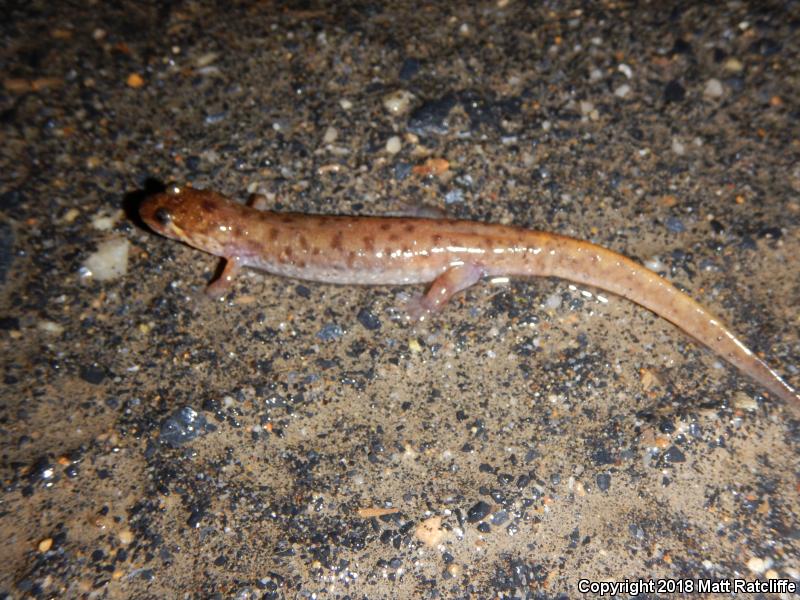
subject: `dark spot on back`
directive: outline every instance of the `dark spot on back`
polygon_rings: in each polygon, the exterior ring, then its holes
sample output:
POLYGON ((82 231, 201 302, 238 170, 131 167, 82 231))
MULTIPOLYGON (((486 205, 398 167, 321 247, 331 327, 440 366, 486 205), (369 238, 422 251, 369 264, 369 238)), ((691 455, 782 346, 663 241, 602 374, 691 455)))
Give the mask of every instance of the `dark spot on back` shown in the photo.
POLYGON ((374 238, 371 236, 364 236, 363 239, 364 246, 367 251, 372 251, 374 248, 374 238))
POLYGON ((433 246, 437 247, 440 246, 442 240, 442 236, 439 234, 434 234, 432 237, 432 242, 433 246))
POLYGON ((341 231, 337 231, 333 237, 330 245, 332 249, 336 250, 340 250, 342 247, 342 243, 343 235, 341 231))
POLYGON ((415 225, 411 223, 408 223, 404 228, 405 231, 409 233, 412 233, 415 229, 415 225))
POLYGON ((346 262, 348 267, 351 268, 353 267, 356 255, 357 254, 353 251, 349 251, 348 254, 346 262))
POLYGON ((312 253, 314 256, 318 256, 321 252, 319 247, 314 247, 312 251, 312 253))
POLYGON ((305 235, 300 235, 299 239, 298 240, 299 244, 303 250, 308 250, 309 246, 308 240, 305 235))
POLYGON ((399 240, 399 236, 397 234, 393 233, 388 235, 388 240, 391 241, 395 242, 399 240))
POLYGON ((298 267, 302 269, 305 269, 307 265, 306 261, 298 261, 297 264, 298 267))
POLYGON ((283 215, 281 218, 281 222, 285 224, 290 224, 294 222, 296 218, 292 215, 283 215))
POLYGON ((269 230, 269 237, 271 241, 276 241, 279 236, 279 230, 275 227, 271 227, 269 230))
POLYGON ((201 209, 206 212, 210 213, 215 211, 216 209, 216 204, 210 200, 207 199, 202 201, 201 205, 201 209))
POLYGON ((385 222, 380 225, 380 229, 384 230, 382 231, 387 231, 391 229, 392 225, 392 224, 388 222, 385 222))
POLYGON ((284 255, 288 258, 286 259, 291 259, 293 255, 293 251, 291 247, 290 246, 286 246, 283 250, 284 255))

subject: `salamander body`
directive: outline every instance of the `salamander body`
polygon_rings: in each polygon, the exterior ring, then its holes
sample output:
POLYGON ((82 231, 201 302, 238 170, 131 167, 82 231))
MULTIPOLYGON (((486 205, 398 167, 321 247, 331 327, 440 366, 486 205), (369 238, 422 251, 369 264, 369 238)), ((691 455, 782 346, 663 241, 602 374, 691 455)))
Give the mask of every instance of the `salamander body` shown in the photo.
POLYGON ((222 275, 207 288, 212 296, 224 294, 241 267, 252 267, 283 276, 335 284, 384 285, 432 283, 425 295, 407 307, 412 317, 422 319, 440 309, 453 295, 488 276, 553 276, 604 290, 629 299, 668 320, 782 399, 795 414, 800 416, 800 395, 705 308, 660 276, 620 254, 594 244, 564 236, 516 227, 459 220, 394 217, 329 216, 271 212, 239 204, 215 192, 171 185, 165 192, 150 197, 140 206, 140 216, 152 230, 227 260, 222 275))

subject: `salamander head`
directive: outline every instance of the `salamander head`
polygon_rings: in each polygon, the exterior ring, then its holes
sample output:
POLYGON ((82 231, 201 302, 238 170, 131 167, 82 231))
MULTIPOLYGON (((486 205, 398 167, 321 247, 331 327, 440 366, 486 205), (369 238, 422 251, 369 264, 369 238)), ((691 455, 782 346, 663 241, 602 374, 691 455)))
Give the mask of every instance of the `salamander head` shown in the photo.
POLYGON ((243 207, 219 194, 209 190, 200 190, 169 183, 166 191, 149 197, 140 205, 139 212, 142 220, 154 231, 166 237, 178 240, 201 250, 220 256, 230 256, 235 253, 232 247, 236 245, 236 231, 232 225, 241 221, 241 211, 243 207))

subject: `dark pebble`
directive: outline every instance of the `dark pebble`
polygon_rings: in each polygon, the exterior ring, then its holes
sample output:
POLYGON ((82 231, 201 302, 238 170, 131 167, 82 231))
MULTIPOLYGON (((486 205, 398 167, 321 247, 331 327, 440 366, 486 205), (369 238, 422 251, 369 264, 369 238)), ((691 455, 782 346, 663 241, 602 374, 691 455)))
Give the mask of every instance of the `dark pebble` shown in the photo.
POLYGON ((681 463, 686 461, 685 455, 677 446, 672 446, 665 451, 662 458, 665 462, 670 463, 681 463))
POLYGON ((491 527, 488 522, 487 524, 486 522, 482 522, 477 525, 478 532, 479 531, 482 533, 487 534, 491 532, 491 527))
POLYGON ((79 373, 80 378, 89 383, 95 385, 99 384, 106 378, 106 372, 104 368, 93 362, 91 365, 82 366, 79 373))
POLYGON ((14 234, 10 224, 3 221, 0 225, 0 284, 5 283, 7 274, 10 270, 13 260, 13 254, 12 250, 14 242, 14 234))
POLYGON ((299 296, 305 299, 309 299, 311 296, 311 291, 307 286, 300 284, 295 287, 295 293, 299 296))
POLYGON ((214 560, 214 564, 217 566, 221 566, 225 565, 228 561, 227 557, 224 555, 220 555, 214 560))
POLYGON ((193 171, 198 171, 200 164, 200 157, 195 155, 191 155, 186 158, 185 164, 188 170, 193 171))
POLYGON ((0 317, 0 330, 6 330, 4 331, 13 330, 19 330, 20 326, 19 318, 14 317, 0 317))
POLYGON ((762 228, 759 232, 759 237, 764 238, 774 239, 776 240, 782 238, 782 232, 780 227, 772 226, 774 227, 768 227, 762 228))
POLYGON ((442 135, 448 133, 449 125, 447 119, 450 112, 456 105, 458 101, 455 95, 448 94, 438 99, 427 102, 413 111, 409 117, 407 124, 408 130, 415 134, 422 136, 435 134, 442 135))
POLYGON ((604 492, 608 490, 610 486, 611 480, 611 475, 608 473, 601 473, 596 476, 596 483, 599 489, 604 492))
POLYGON ((172 447, 178 447, 196 438, 203 433, 206 427, 207 423, 206 417, 189 406, 184 406, 175 411, 162 422, 160 428, 160 441, 172 447))
POLYGON ((205 508, 199 507, 194 509, 187 520, 187 525, 192 528, 197 528, 205 514, 205 508))
POLYGON ((673 216, 669 216, 666 221, 666 226, 669 231, 673 233, 682 233, 686 231, 686 228, 684 224, 679 218, 673 216))
POLYGON ((99 549, 94 551, 93 552, 91 556, 92 561, 97 562, 99 562, 103 560, 104 556, 104 554, 102 550, 99 549))
POLYGON ((341 327, 336 324, 331 323, 324 326, 316 335, 317 338, 323 341, 331 341, 339 338, 343 336, 343 331, 341 327))
POLYGON ((411 58, 406 58, 401 66, 399 73, 399 79, 404 81, 412 78, 416 75, 420 68, 420 63, 417 59, 411 58))
POLYGON ((676 80, 672 80, 665 86, 664 93, 664 98, 666 103, 675 102, 682 102, 685 98, 685 88, 676 80))
POLYGON ((227 115, 227 111, 221 111, 221 112, 210 114, 205 117, 205 124, 215 124, 220 122, 225 119, 227 115))
POLYGON ((468 510, 467 515, 467 521, 470 523, 475 523, 482 520, 485 517, 491 512, 491 506, 487 503, 483 501, 479 501, 468 510))
POLYGON ((367 308, 361 308, 358 313, 357 316, 358 321, 368 330, 373 331, 381 328, 381 320, 367 308))

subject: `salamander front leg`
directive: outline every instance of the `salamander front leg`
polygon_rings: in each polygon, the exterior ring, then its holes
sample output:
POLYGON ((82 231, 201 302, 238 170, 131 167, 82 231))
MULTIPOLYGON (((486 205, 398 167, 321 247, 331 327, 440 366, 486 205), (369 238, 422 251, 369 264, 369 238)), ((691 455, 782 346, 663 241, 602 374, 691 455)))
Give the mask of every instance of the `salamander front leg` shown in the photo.
POLYGON ((224 259, 225 263, 223 270, 217 278, 207 286, 205 291, 206 295, 213 299, 218 299, 225 295, 230 290, 231 284, 241 268, 241 263, 239 259, 235 257, 224 259))
POLYGON ((465 264, 452 267, 436 278, 424 296, 413 299, 407 304, 406 309, 410 318, 414 321, 426 319, 429 315, 439 311, 452 296, 478 282, 484 274, 483 269, 475 264, 465 264))

